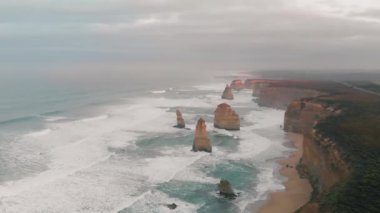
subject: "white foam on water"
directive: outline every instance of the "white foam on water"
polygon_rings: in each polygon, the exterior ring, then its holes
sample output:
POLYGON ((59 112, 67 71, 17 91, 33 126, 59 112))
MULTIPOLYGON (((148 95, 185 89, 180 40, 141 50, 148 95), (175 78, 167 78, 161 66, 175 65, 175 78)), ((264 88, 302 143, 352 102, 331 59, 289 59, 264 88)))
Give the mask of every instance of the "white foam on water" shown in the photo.
POLYGON ((171 99, 160 97, 162 98, 139 98, 134 100, 135 105, 136 104, 149 104, 150 106, 161 107, 192 107, 209 108, 213 107, 211 104, 204 100, 200 98, 179 99, 171 99))
MULTIPOLYGON (((156 151, 161 154, 157 156, 137 156, 127 152, 128 147, 133 147, 133 151, 139 149, 135 142, 141 136, 148 134, 175 134, 184 130, 172 128, 175 123, 175 113, 168 110, 177 107, 184 107, 215 108, 217 104, 221 103, 220 95, 226 84, 216 84, 207 86, 196 86, 198 90, 215 91, 213 94, 186 99, 150 98, 137 98, 129 100, 128 104, 109 106, 102 115, 75 121, 50 124, 48 129, 55 129, 47 134, 24 135, 19 143, 28 143, 32 148, 32 152, 41 153, 47 160, 47 170, 36 175, 0 185, 0 203, 9 212, 114 212, 129 207, 147 212, 154 210, 161 212, 193 212, 200 207, 169 197, 165 194, 154 190, 158 184, 174 180, 216 184, 218 179, 206 176, 199 165, 215 164, 227 160, 242 160, 257 161, 255 157, 260 155, 260 159, 257 164, 260 168, 258 191, 258 197, 248 196, 246 201, 239 200, 239 205, 244 207, 247 203, 263 197, 269 190, 278 189, 278 184, 273 176, 273 165, 263 163, 266 159, 266 153, 276 143, 254 132, 263 129, 276 131, 276 127, 282 122, 283 111, 278 111, 267 108, 260 108, 250 113, 243 118, 254 125, 233 132, 213 128, 211 123, 207 123, 209 131, 214 131, 220 134, 239 139, 238 151, 234 154, 214 145, 212 154, 201 152, 190 152, 191 144, 184 146, 166 147, 156 151), (169 204, 173 202, 179 204, 179 208, 173 211, 168 209, 163 203, 169 204), (111 150, 125 150, 123 155, 116 154, 111 150)), ((240 91, 230 103, 234 106, 253 108, 257 107, 248 91, 240 91)), ((198 117, 196 114, 187 113, 183 115, 188 119, 198 117)))
POLYGON ((272 167, 267 167, 259 168, 260 172, 258 176, 259 182, 259 183, 256 188, 256 189, 258 193, 257 200, 265 200, 267 196, 270 191, 277 191, 285 189, 284 185, 282 185, 281 180, 275 177, 274 175, 275 167, 274 168, 272 164, 272 167))
POLYGON ((48 129, 44 129, 39 131, 29 133, 24 136, 28 137, 37 137, 47 135, 53 131, 49 128, 46 128, 48 129))
POLYGON ((85 118, 78 121, 85 122, 90 122, 102 120, 109 118, 109 115, 107 114, 104 115, 96 116, 97 117, 85 118))
POLYGON ((253 158, 259 154, 268 150, 272 143, 272 142, 267 139, 249 131, 244 131, 244 127, 241 132, 241 134, 239 134, 239 139, 238 152, 229 154, 229 158, 236 160, 251 158, 253 158))
POLYGON ((167 196, 166 194, 159 191, 153 191, 155 192, 150 192, 145 194, 133 203, 133 205, 129 205, 128 208, 129 206, 128 212, 151 212, 154 208, 154 212, 163 213, 179 212, 184 213, 191 213, 196 212, 196 211, 199 207, 199 206, 189 203, 183 201, 178 199, 167 196), (177 208, 172 210, 166 206, 173 203, 177 204, 177 208))
POLYGON ((162 94, 166 93, 166 90, 154 90, 156 91, 151 91, 152 94, 162 94))
POLYGON ((196 89, 198 90, 207 91, 219 91, 223 92, 224 88, 226 87, 226 83, 213 83, 215 84, 211 84, 197 85, 192 87, 196 89))
POLYGON ((45 117, 45 121, 50 122, 54 122, 67 119, 67 117, 59 116, 48 116, 50 117, 45 117))
POLYGON ((159 183, 166 182, 173 179, 177 173, 183 170, 192 164, 199 159, 206 155, 210 155, 207 153, 197 153, 191 152, 189 148, 184 147, 180 150, 176 150, 175 154, 154 158, 145 158, 146 165, 144 167, 140 167, 139 174, 145 175, 145 176, 149 177, 149 181, 153 183, 159 183))
POLYGON ((281 110, 277 110, 268 108, 260 108, 260 110, 254 110, 249 113, 245 118, 246 120, 251 122, 254 123, 253 128, 255 129, 259 129, 275 127, 279 129, 282 124, 283 124, 283 120, 285 111, 281 110))

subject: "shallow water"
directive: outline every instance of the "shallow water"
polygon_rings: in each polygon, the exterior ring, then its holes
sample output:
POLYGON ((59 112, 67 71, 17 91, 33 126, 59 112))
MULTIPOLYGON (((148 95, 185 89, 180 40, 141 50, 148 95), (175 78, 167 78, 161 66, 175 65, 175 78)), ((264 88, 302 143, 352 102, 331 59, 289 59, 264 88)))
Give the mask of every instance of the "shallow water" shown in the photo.
POLYGON ((270 190, 282 189, 281 180, 273 176, 277 166, 273 159, 281 157, 288 148, 282 146, 285 138, 280 128, 283 118, 283 111, 260 107, 256 104, 249 91, 241 91, 235 94, 235 100, 228 101, 241 116, 242 126, 241 131, 230 131, 215 129, 212 124, 215 107, 222 102, 220 94, 226 84, 222 83, 209 84, 190 87, 165 88, 154 90, 141 91, 137 94, 129 93, 121 94, 117 101, 108 101, 99 98, 77 111, 51 109, 34 117, 34 126, 29 119, 14 119, 0 124, 1 133, 0 154, 0 210, 10 212, 244 212, 247 205, 264 200, 270 190), (213 153, 191 152, 195 123, 200 116, 205 117, 213 147, 213 153), (223 178, 228 179, 239 194, 235 201, 218 196, 216 185, 223 178), (188 129, 177 129, 172 127, 175 123, 175 109, 180 109, 183 113, 188 129), (175 203, 179 206, 173 211, 165 205, 175 203), (23 129, 9 134, 9 129, 23 129))

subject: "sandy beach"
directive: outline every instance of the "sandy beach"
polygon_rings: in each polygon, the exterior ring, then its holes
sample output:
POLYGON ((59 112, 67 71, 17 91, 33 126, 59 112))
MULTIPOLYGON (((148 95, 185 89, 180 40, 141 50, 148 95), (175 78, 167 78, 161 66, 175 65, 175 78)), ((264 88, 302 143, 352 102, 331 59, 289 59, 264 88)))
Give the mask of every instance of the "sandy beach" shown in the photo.
POLYGON ((279 171, 281 175, 287 177, 287 180, 284 182, 285 190, 271 193, 269 198, 267 202, 259 209, 258 213, 289 213, 293 212, 303 205, 309 200, 310 194, 312 190, 309 182, 305 179, 301 179, 296 171, 295 167, 301 157, 303 152, 302 147, 303 136, 299 134, 288 133, 288 137, 293 143, 297 150, 290 155, 287 159, 281 160, 278 162, 283 166, 279 171))

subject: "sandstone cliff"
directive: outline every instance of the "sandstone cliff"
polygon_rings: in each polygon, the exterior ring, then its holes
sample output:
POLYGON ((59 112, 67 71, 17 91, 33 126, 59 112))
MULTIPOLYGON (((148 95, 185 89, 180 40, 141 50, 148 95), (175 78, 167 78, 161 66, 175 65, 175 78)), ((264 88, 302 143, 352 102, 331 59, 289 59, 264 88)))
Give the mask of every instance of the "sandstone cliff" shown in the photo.
POLYGON ((285 113, 284 124, 284 130, 289 132, 300 133, 302 134, 311 129, 317 122, 337 113, 340 111, 334 112, 333 108, 322 105, 324 104, 314 102, 306 99, 296 100, 291 103, 287 108, 285 113))
POLYGON ((207 129, 206 124, 204 119, 200 118, 197 123, 195 132, 195 136, 192 150, 196 152, 199 151, 212 152, 212 148, 211 143, 208 137, 207 129))
POLYGON ((380 158, 378 154, 380 150, 380 144, 378 140, 380 136, 380 99, 351 89, 347 89, 328 95, 298 100, 292 102, 287 109, 284 120, 284 130, 304 134, 303 149, 303 155, 297 168, 301 175, 307 177, 313 188, 310 202, 297 211, 302 213, 358 212, 380 212, 380 198, 376 195, 380 189, 380 158))
POLYGON ((231 87, 227 84, 224 91, 222 95, 222 99, 233 100, 234 98, 231 87))
POLYGON ((176 110, 177 121, 177 125, 174 127, 181 128, 185 128, 185 122, 182 116, 182 113, 178 110, 176 110))
POLYGON ((214 126, 217 128, 229 130, 240 130, 240 120, 239 116, 231 107, 231 106, 225 103, 223 103, 218 105, 214 113, 214 126))
POLYGON ((244 85, 242 81, 240 80, 233 80, 231 83, 231 88, 235 90, 240 90, 244 89, 244 85))
POLYGON ((246 89, 254 89, 252 90, 258 89, 265 86, 269 85, 270 83, 277 82, 277 80, 263 79, 247 79, 246 81, 245 79, 244 85, 246 89))

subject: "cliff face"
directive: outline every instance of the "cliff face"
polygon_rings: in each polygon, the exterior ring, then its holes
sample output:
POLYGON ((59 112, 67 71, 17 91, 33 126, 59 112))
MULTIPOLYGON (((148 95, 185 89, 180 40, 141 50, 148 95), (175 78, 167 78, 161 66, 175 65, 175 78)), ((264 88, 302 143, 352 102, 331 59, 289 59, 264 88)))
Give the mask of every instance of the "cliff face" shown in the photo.
POLYGON ((222 99, 233 100, 234 98, 231 87, 227 84, 224 91, 222 95, 222 99))
POLYGON ((196 152, 199 151, 212 152, 212 148, 211 143, 208 137, 207 129, 206 124, 204 119, 200 118, 197 123, 195 132, 195 136, 192 150, 196 152))
POLYGON ((185 128, 185 122, 182 116, 182 113, 178 110, 176 110, 177 121, 177 125, 174 127, 181 128, 185 128))
POLYGON ((297 167, 301 176, 308 178, 313 188, 311 199, 306 205, 300 208, 297 212, 305 213, 380 212, 380 198, 379 194, 380 188, 380 140, 380 97, 349 87, 343 87, 339 84, 332 82, 285 81, 272 83, 268 86, 261 88, 259 92, 259 101, 265 105, 277 108, 291 99, 300 99, 291 102, 287 108, 284 120, 284 127, 285 131, 303 134, 304 138, 303 145, 303 155, 297 167))
POLYGON ((318 133, 318 131, 310 129, 307 133, 304 134, 303 149, 303 155, 300 163, 304 168, 306 174, 312 182, 313 187, 319 194, 323 194, 327 192, 332 186, 347 177, 350 173, 350 165, 346 161, 343 150, 332 139, 325 137, 318 133))
POLYGON ((231 106, 225 103, 224 103, 217 105, 217 108, 214 113, 214 126, 217 128, 229 130, 240 130, 240 120, 239 116, 231 107, 231 106))
POLYGON ((231 83, 231 88, 235 90, 240 90, 244 89, 244 85, 242 81, 240 80, 233 80, 231 83))
POLYGON ((303 207, 300 211, 304 213, 309 212, 320 212, 318 202, 324 194, 326 194, 334 185, 348 177, 351 172, 350 165, 348 164, 343 151, 332 139, 323 136, 313 127, 318 123, 331 116, 337 116, 341 114, 341 110, 336 110, 332 107, 324 106, 326 105, 310 100, 296 100, 291 103, 287 109, 284 120, 284 130, 290 132, 299 133, 304 135, 303 146, 303 155, 298 165, 298 169, 302 175, 308 178, 313 188, 312 202, 303 207))

